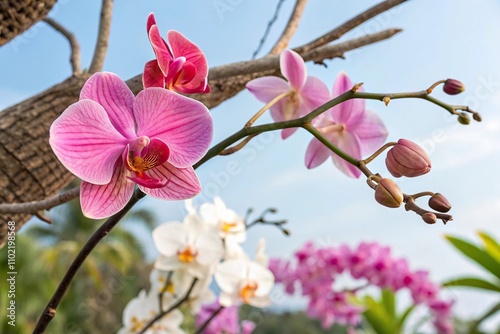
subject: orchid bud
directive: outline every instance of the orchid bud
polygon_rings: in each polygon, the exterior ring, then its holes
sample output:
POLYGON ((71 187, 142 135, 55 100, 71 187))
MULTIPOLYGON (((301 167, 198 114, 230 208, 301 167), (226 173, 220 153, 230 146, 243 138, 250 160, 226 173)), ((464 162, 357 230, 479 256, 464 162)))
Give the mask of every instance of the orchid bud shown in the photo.
POLYGON ((435 224, 437 221, 437 217, 434 213, 430 212, 427 212, 421 216, 425 223, 430 224, 435 224))
POLYGON ((451 208, 451 204, 449 202, 446 198, 446 197, 439 193, 437 193, 430 197, 430 198, 428 202, 429 207, 439 212, 444 213, 448 212, 451 208))
POLYGON ((458 115, 458 122, 464 125, 466 125, 470 124, 470 118, 468 114, 464 112, 463 112, 458 115))
POLYGON ((454 79, 447 79, 444 84, 443 87, 443 91, 447 94, 452 95, 456 95, 464 91, 465 89, 464 85, 459 81, 454 79))
POLYGON ((395 182, 387 178, 383 178, 379 180, 378 184, 375 189, 375 198, 378 203, 385 206, 392 208, 396 208, 400 206, 403 200, 403 193, 395 182))
POLYGON ((431 162, 429 157, 425 151, 418 145, 406 139, 399 139, 397 144, 390 149, 387 154, 386 160, 385 160, 388 171, 395 177, 402 177, 400 176, 413 177, 420 176, 429 172, 431 168, 431 162))
POLYGON ((482 120, 482 118, 480 114, 476 112, 474 112, 473 115, 473 119, 476 121, 481 122, 482 120))

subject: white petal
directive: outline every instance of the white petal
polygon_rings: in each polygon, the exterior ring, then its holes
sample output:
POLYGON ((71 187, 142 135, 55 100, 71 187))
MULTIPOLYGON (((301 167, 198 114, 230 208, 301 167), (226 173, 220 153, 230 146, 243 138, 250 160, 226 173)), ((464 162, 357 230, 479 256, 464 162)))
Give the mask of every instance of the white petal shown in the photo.
POLYGON ((237 260, 228 260, 220 263, 217 267, 214 278, 221 290, 228 293, 233 293, 238 291, 241 282, 245 280, 248 270, 248 262, 244 260, 239 259, 237 260))
POLYGON ((176 255, 177 251, 185 246, 187 239, 187 235, 186 226, 179 222, 170 222, 162 224, 154 229, 152 233, 153 238, 155 245, 159 252, 161 254, 168 257, 176 255))

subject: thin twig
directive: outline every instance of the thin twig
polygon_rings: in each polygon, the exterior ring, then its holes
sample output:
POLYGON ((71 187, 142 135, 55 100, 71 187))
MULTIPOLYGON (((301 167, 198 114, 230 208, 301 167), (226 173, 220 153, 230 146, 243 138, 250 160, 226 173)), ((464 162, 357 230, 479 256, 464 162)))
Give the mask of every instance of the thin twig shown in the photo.
POLYGON ((281 7, 285 0, 279 0, 272 18, 271 19, 268 23, 267 25, 263 36, 259 42, 259 44, 257 48, 252 55, 252 59, 255 59, 257 55, 260 51, 268 36, 271 29, 271 28, 277 19, 280 11, 281 7))
POLYGON ((227 148, 220 152, 219 155, 225 156, 226 155, 230 155, 235 153, 240 150, 248 144, 249 141, 259 134, 252 134, 254 135, 250 135, 244 139, 239 143, 233 146, 227 148))
MULTIPOLYGON (((343 42, 331 45, 326 45, 307 52, 301 53, 301 57, 306 61, 321 62, 326 59, 331 59, 337 57, 343 57, 345 52, 352 50, 387 39, 402 31, 402 29, 392 28, 376 33, 370 34, 343 42)), ((279 69, 279 55, 247 61, 239 62, 223 65, 210 69, 209 80, 222 80, 227 81, 228 78, 260 73, 279 69)), ((138 75, 133 81, 141 79, 138 75)))
POLYGON ((220 306, 217 310, 214 311, 211 315, 202 325, 195 333, 196 334, 202 334, 203 330, 205 330, 210 323, 224 308, 224 306, 220 306))
POLYGON ((408 0, 387 0, 380 3, 372 7, 360 14, 347 21, 341 25, 320 37, 302 46, 292 49, 299 53, 307 52, 316 48, 327 44, 339 38, 346 33, 351 30, 372 18, 408 0))
POLYGON ((86 259, 97 245, 125 215, 145 194, 137 189, 131 199, 124 208, 117 213, 106 220, 94 234, 93 234, 80 251, 75 259, 70 266, 56 290, 54 294, 41 315, 35 328, 32 334, 39 334, 43 333, 50 322, 54 317, 59 304, 76 274, 86 259))
POLYGON ((94 53, 91 64, 89 70, 90 73, 94 73, 99 71, 102 69, 107 51, 109 39, 111 24, 113 5, 113 0, 102 0, 102 7, 100 17, 99 29, 98 36, 94 53))
POLYGON ((75 35, 69 31, 63 26, 54 20, 50 18, 46 17, 46 18, 42 19, 53 28, 64 36, 68 41, 70 45, 71 52, 70 57, 70 61, 72 69, 73 75, 81 73, 81 56, 80 47, 75 35))
POLYGON ((285 29, 280 37, 272 49, 269 53, 271 55, 275 55, 279 54, 287 47, 297 28, 302 17, 307 1, 308 0, 297 0, 291 16, 287 24, 285 29))
POLYGON ((35 214, 40 211, 44 210, 48 210, 54 207, 67 202, 79 196, 80 191, 80 187, 76 187, 44 200, 21 203, 12 203, 0 204, 0 214, 7 213, 17 214, 21 213, 30 214, 35 214))
POLYGON ((194 278, 191 285, 185 295, 179 300, 165 311, 162 311, 149 322, 144 326, 138 334, 144 334, 153 324, 164 316, 176 309, 189 299, 190 295, 192 292, 198 280, 197 278, 194 278))

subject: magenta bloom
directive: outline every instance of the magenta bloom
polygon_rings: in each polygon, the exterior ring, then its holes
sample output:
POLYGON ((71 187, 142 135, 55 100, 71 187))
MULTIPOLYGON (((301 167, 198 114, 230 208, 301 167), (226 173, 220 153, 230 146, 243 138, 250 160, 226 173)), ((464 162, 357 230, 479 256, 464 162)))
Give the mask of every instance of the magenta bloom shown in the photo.
POLYGON ((167 38, 170 44, 169 46, 162 37, 156 24, 153 12, 148 16, 147 23, 147 32, 157 59, 147 62, 144 69, 143 78, 143 84, 145 88, 152 87, 162 87, 182 93, 186 94, 201 93, 206 93, 210 92, 210 88, 208 84, 208 64, 204 54, 197 46, 177 31, 171 30, 167 32, 167 38))
POLYGON ((80 197, 83 213, 90 218, 102 218, 110 216, 122 209, 131 197, 136 183, 144 193, 158 198, 176 200, 191 198, 200 192, 201 188, 197 177, 192 167, 206 152, 210 144, 212 136, 212 120, 207 108, 199 102, 161 88, 147 88, 135 97, 125 83, 114 73, 95 73, 83 86, 79 101, 69 106, 51 126, 49 142, 55 154, 66 168, 82 180, 80 197))
MULTIPOLYGON (((316 118, 313 123, 316 127, 325 137, 342 150, 357 159, 361 159, 363 155, 371 154, 383 144, 387 137, 388 133, 381 119, 374 113, 365 109, 365 101, 362 99, 352 99, 337 105, 316 118)), ((305 163, 308 168, 314 168, 320 165, 324 162, 331 156, 334 163, 342 172, 351 177, 358 178, 362 174, 359 170, 332 152, 317 139, 313 138, 308 147, 306 152, 305 163)), ((332 98, 336 97, 351 89, 353 85, 350 79, 346 74, 342 72, 337 77, 334 83, 332 98)))
MULTIPOLYGON (((307 76, 307 70, 304 62, 300 55, 290 50, 286 50, 281 53, 280 60, 280 65, 282 74, 287 80, 274 76, 268 76, 255 79, 247 83, 246 88, 259 100, 265 103, 268 103, 279 95, 288 92, 292 93, 287 96, 271 107, 271 115, 274 121, 279 122, 295 119, 305 115, 317 108, 329 100, 329 94, 328 89, 322 81, 315 77, 307 76)), ((283 129, 281 134, 283 139, 287 138, 295 132, 298 128, 290 128, 288 129, 283 129)))

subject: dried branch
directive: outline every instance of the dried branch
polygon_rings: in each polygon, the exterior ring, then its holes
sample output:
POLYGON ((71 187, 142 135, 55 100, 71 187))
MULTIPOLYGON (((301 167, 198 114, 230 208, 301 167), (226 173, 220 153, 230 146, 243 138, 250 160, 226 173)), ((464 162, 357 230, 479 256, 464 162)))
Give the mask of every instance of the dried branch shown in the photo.
POLYGON ((279 1, 276 8, 272 18, 271 19, 268 23, 265 30, 264 34, 259 42, 259 44, 257 48, 252 55, 252 59, 255 59, 257 55, 260 51, 264 44, 273 25, 277 19, 282 5, 284 2, 284 0, 279 0, 279 1))
POLYGON ((307 2, 307 0, 297 0, 291 16, 287 24, 285 29, 282 34, 272 49, 269 53, 271 55, 276 55, 281 53, 288 45, 296 30, 297 29, 303 13, 307 2))
POLYGON ((48 210, 54 207, 67 202, 79 196, 80 191, 80 187, 76 187, 52 197, 44 200, 21 203, 0 204, 0 213, 11 213, 16 214, 20 213, 31 214, 35 214, 39 211, 48 210))
POLYGON ((113 4, 113 0, 103 0, 100 18, 99 29, 97 41, 93 57, 89 71, 90 73, 94 73, 101 70, 103 66, 108 46, 110 31, 112 15, 113 4))
POLYGON ((294 51, 301 53, 309 51, 318 47, 329 43, 340 38, 344 34, 365 22, 381 13, 386 11, 408 0, 388 0, 380 3, 370 8, 362 13, 347 21, 341 25, 320 37, 302 46, 295 48, 294 51))
POLYGON ((73 74, 77 74, 81 73, 81 56, 80 47, 78 42, 74 34, 69 31, 63 26, 54 20, 50 18, 44 18, 43 20, 53 28, 64 36, 68 41, 70 45, 71 50, 70 61, 72 68, 73 74))

